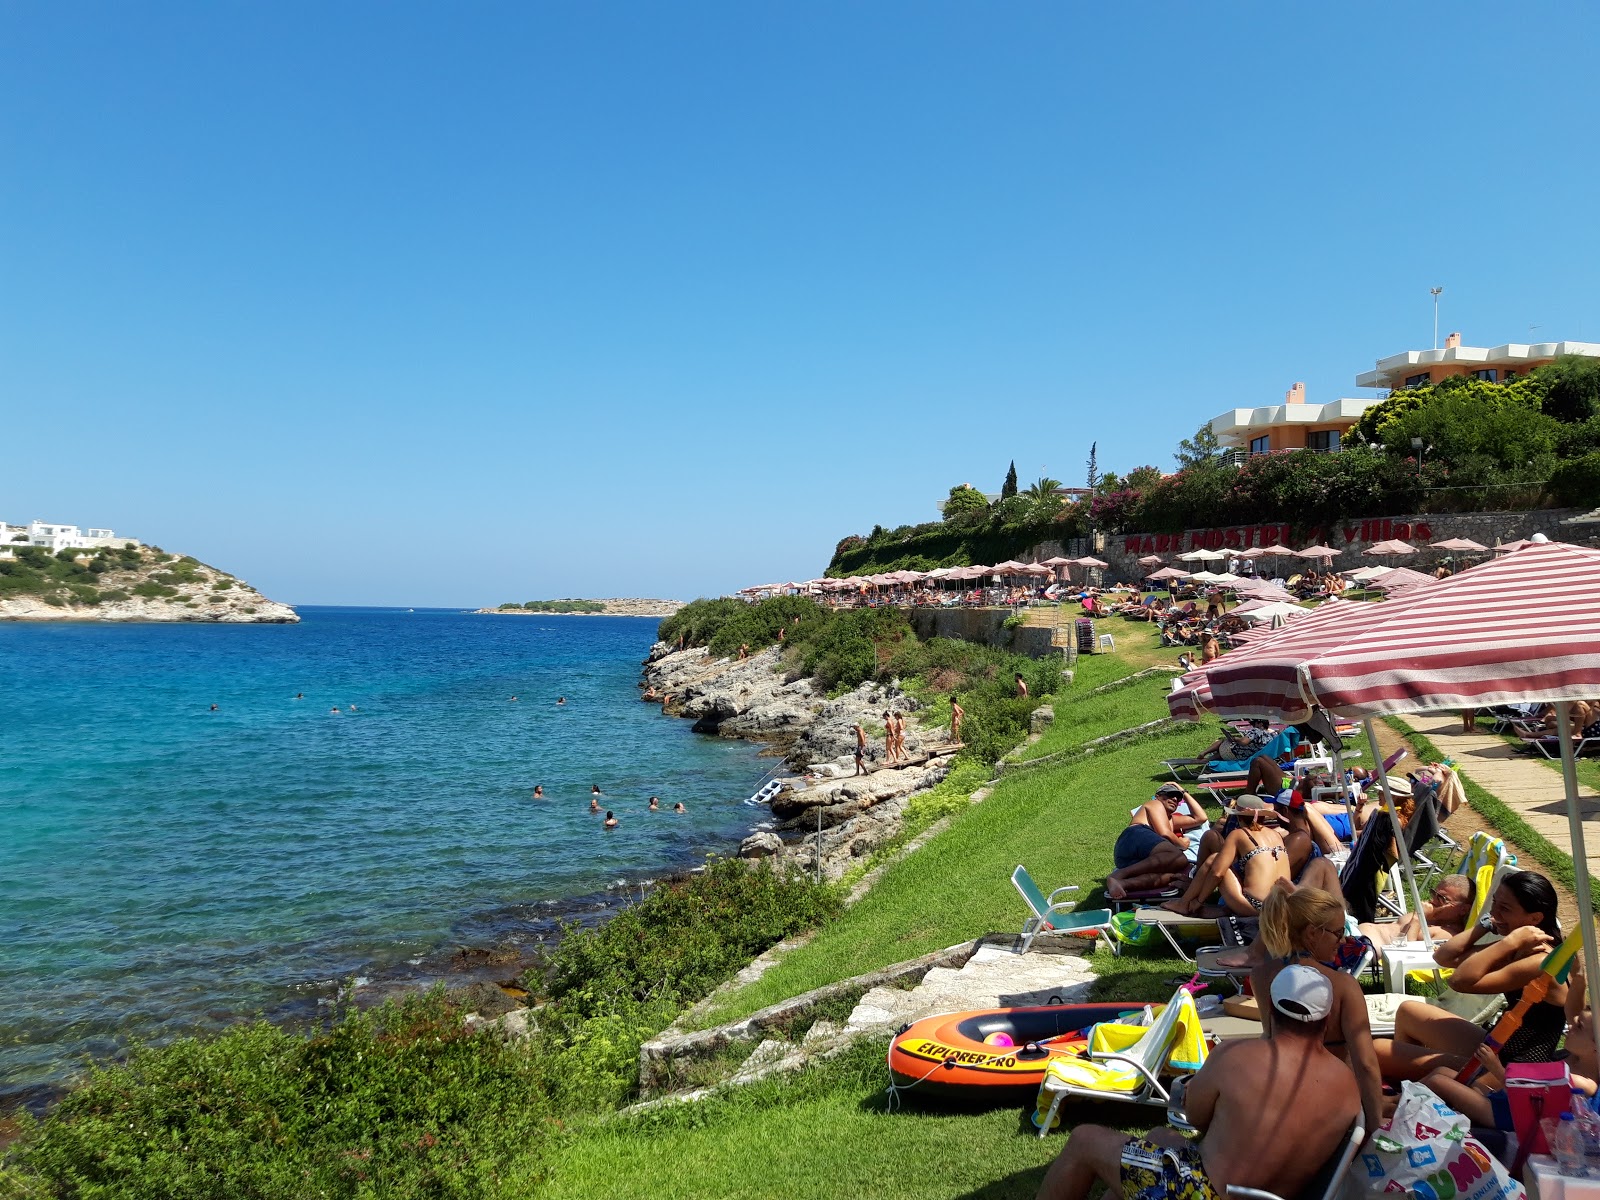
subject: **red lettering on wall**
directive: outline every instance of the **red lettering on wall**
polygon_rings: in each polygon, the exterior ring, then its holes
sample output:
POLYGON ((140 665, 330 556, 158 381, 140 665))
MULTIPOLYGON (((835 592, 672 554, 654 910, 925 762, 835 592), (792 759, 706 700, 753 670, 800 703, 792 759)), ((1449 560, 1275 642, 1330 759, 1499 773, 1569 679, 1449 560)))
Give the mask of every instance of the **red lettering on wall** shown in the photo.
POLYGON ((1223 531, 1223 543, 1232 548, 1239 548, 1241 545, 1241 530, 1235 528, 1223 531))
POLYGON ((1433 536, 1429 523, 1425 522, 1420 522, 1413 526, 1413 532, 1415 537, 1420 540, 1430 540, 1433 536))
POLYGON ((1153 537, 1146 535, 1143 540, 1141 547, 1142 552, 1148 555, 1154 551, 1154 541, 1153 537))
POLYGON ((1395 524, 1393 531, 1393 536, 1398 539, 1405 540, 1411 536, 1412 529, 1409 523, 1401 522, 1395 524))
POLYGON ((1216 549, 1220 548, 1223 542, 1223 533, 1219 530, 1212 530, 1207 533, 1205 540, 1206 548, 1211 549, 1216 549))
POLYGON ((1346 526, 1343 530, 1345 538, 1347 544, 1355 540, 1355 536, 1358 530, 1355 526, 1346 526))
POLYGON ((1137 535, 1126 537, 1124 544, 1124 553, 1137 553, 1139 549, 1140 539, 1137 535))

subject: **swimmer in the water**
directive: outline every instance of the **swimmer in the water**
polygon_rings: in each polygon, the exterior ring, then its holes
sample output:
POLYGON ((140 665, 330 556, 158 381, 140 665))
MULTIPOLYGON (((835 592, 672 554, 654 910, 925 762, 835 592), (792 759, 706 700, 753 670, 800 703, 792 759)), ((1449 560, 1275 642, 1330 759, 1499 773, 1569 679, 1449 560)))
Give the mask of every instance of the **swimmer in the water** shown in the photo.
POLYGON ((219 707, 217 704, 213 703, 210 706, 210 711, 218 711, 219 707))
POLYGON ((542 785, 536 785, 533 791, 532 799, 544 799, 544 795, 542 785))
POLYGON ((336 706, 330 709, 331 714, 340 714, 341 711, 339 707, 336 706))
POLYGON ((659 801, 657 796, 650 796, 648 806, 649 811, 654 812, 659 811, 659 801))
POLYGON ((591 795, 597 797, 603 794, 602 790, 596 785, 591 785, 591 795))
POLYGON ((683 802, 679 801, 674 804, 673 812, 675 813, 682 814, 686 812, 683 802))
POLYGON ((619 823, 617 819, 611 811, 607 810, 604 823, 603 824, 605 829, 613 829, 617 827, 619 823))
POLYGON ((347 706, 348 711, 353 712, 357 711, 357 706, 352 703, 347 706))
POLYGON ((295 699, 298 700, 304 699, 303 693, 297 693, 295 699))
POLYGON ((591 799, 590 812, 599 812, 600 808, 597 797, 592 796, 591 799))
POLYGON ((565 696, 560 696, 556 702, 558 706, 564 706, 566 703, 565 696))
POLYGON ((509 701, 514 702, 518 701, 518 696, 513 695, 509 697, 509 701))

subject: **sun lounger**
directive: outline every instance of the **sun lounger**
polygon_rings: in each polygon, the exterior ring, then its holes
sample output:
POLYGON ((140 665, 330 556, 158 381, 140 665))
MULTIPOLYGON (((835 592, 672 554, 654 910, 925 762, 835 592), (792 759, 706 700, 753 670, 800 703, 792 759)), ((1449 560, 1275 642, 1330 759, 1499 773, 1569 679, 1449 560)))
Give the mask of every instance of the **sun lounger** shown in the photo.
POLYGON ((1068 885, 1045 895, 1020 863, 1010 879, 1027 904, 1032 915, 1026 920, 1020 935, 1020 953, 1027 953, 1035 936, 1045 931, 1098 937, 1110 947, 1114 955, 1120 952, 1117 940, 1110 935, 1112 911, 1104 909, 1074 912, 1076 902, 1059 900, 1064 893, 1079 891, 1078 885, 1068 885))
POLYGON ((1216 918, 1204 918, 1181 914, 1159 907, 1135 908, 1134 922, 1157 929, 1165 938, 1175 953, 1186 962, 1193 963, 1194 959, 1183 947, 1176 935, 1185 930, 1202 935, 1217 932, 1218 922, 1216 918))
POLYGON ((1033 1118, 1041 1139, 1055 1125, 1061 1103, 1068 1097, 1166 1106, 1170 1093, 1160 1080, 1163 1075, 1200 1070, 1208 1053, 1191 993, 1180 987, 1151 1024, 1145 1027, 1100 1024, 1091 1031, 1089 1057, 1075 1059, 1055 1058, 1046 1070, 1033 1118))
MULTIPOLYGON (((1524 745, 1536 750, 1547 759, 1555 760, 1561 758, 1561 749, 1559 737, 1552 735, 1537 737, 1523 737, 1524 745)), ((1575 757, 1582 757, 1593 748, 1600 748, 1600 737, 1580 737, 1573 740, 1573 752, 1575 757)))

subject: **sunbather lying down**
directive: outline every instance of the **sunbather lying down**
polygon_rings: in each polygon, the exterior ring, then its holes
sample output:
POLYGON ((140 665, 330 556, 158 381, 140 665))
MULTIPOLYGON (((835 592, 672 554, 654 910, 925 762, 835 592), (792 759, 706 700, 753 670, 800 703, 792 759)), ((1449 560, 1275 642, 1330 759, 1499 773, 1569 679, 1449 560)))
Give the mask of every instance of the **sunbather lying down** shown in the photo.
MULTIPOLYGON (((1296 882, 1341 895, 1338 874, 1326 858, 1308 858, 1297 882, 1292 878, 1290 845, 1274 825, 1266 824, 1272 806, 1255 796, 1237 797, 1232 808, 1236 826, 1222 838, 1219 849, 1203 859, 1184 895, 1162 906, 1185 915, 1195 915, 1216 894, 1229 912, 1241 916, 1255 916, 1277 881, 1296 882)), ((1201 854, 1206 855, 1210 834, 1202 841, 1201 854)))
POLYGON ((1187 879, 1189 869, 1187 832, 1205 824, 1208 818, 1203 807, 1177 783, 1161 785, 1152 799, 1136 810, 1115 843, 1114 854, 1115 871, 1105 880, 1106 895, 1116 900, 1124 899, 1128 892, 1160 889, 1181 878, 1187 879))

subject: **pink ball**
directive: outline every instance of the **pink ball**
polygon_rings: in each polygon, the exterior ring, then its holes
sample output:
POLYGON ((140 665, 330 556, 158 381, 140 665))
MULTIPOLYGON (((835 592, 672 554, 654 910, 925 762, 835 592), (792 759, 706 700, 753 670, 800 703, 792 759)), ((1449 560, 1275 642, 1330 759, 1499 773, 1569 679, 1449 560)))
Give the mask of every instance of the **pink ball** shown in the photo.
POLYGON ((1015 1042, 1009 1034, 997 1031, 986 1036, 984 1042, 989 1045, 1004 1048, 1015 1047, 1015 1042))

